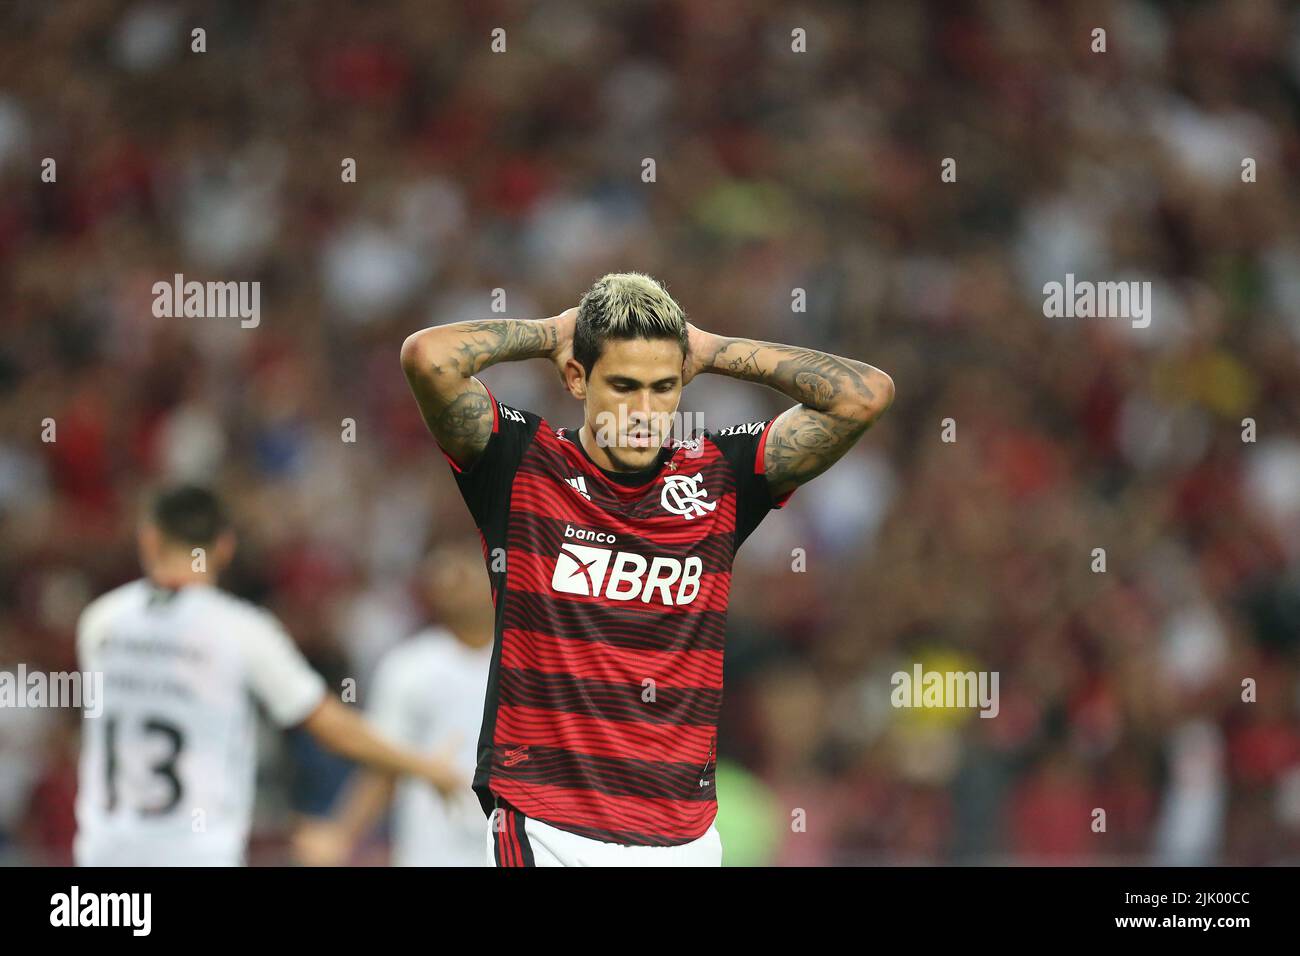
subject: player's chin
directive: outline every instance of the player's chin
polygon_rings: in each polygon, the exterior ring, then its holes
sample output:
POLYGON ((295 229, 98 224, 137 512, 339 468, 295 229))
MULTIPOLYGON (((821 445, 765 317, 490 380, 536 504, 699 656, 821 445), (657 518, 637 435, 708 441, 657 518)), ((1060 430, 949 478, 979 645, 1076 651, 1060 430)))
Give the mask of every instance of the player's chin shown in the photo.
POLYGON ((643 465, 651 463, 657 456, 659 449, 652 438, 625 436, 620 443, 618 450, 619 454, 628 464, 643 465))

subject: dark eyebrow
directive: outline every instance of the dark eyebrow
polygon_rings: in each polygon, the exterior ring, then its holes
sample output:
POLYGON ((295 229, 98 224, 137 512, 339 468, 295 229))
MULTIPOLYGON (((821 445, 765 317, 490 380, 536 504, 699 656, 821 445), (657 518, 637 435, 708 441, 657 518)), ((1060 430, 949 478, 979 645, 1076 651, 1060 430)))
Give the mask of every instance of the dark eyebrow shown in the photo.
MULTIPOLYGON (((637 380, 626 376, 618 375, 611 375, 606 378, 611 384, 620 385, 628 385, 632 387, 640 387, 641 383, 637 380)), ((672 376, 663 378, 652 383, 653 385, 672 384, 679 380, 679 375, 672 376)))

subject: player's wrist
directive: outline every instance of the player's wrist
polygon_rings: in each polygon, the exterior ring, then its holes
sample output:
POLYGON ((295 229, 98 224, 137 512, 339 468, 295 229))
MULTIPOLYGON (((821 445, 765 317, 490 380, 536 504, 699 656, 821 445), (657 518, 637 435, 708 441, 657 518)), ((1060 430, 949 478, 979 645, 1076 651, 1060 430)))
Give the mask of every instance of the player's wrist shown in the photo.
POLYGON ((692 371, 691 377, 716 370, 716 359, 723 343, 722 337, 688 324, 688 341, 689 355, 692 371))
POLYGON ((571 348, 576 327, 577 308, 572 308, 555 316, 537 321, 541 322, 546 332, 549 349, 547 357, 554 359, 571 348))

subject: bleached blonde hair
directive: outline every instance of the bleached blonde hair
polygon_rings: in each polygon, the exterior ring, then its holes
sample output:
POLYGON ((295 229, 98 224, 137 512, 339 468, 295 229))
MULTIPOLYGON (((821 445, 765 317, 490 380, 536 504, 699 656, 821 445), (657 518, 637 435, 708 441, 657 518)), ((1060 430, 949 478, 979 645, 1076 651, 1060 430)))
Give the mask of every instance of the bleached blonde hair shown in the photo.
POLYGON ((658 280, 639 272, 608 273, 596 281, 580 300, 574 336, 574 356, 589 375, 607 339, 668 338, 677 340, 685 354, 688 346, 687 315, 658 280))

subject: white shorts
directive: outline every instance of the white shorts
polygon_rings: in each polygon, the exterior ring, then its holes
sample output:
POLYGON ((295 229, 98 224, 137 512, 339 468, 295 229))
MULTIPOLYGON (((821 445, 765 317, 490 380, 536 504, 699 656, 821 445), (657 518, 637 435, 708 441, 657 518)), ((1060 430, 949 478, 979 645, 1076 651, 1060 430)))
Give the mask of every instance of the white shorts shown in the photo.
POLYGON ((714 823, 696 840, 677 846, 644 846, 607 843, 578 835, 525 816, 516 809, 502 807, 494 810, 487 823, 487 866, 722 866, 722 847, 720 837, 714 823))

